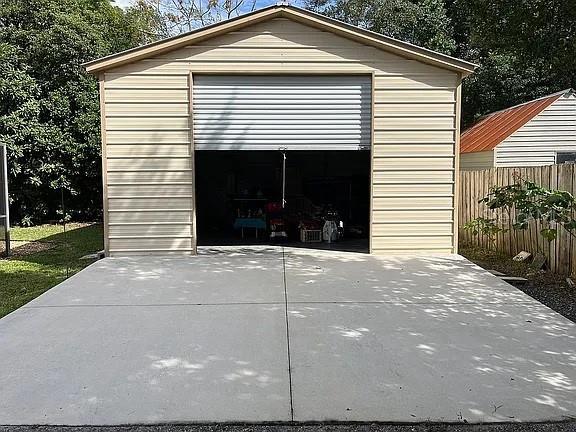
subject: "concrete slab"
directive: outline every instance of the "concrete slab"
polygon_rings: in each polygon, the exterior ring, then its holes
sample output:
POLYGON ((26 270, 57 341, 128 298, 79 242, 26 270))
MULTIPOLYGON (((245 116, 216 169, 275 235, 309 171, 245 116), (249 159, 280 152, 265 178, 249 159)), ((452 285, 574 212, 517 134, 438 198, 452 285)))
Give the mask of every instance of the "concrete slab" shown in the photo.
POLYGON ((540 304, 505 305, 501 304, 484 305, 340 304, 316 304, 290 305, 289 314, 294 415, 297 421, 315 420, 417 422, 422 421, 467 422, 494 422, 558 420, 576 415, 576 329, 574 324, 540 304))
POLYGON ((0 424, 36 424, 101 425, 139 423, 209 421, 290 421, 290 399, 286 342, 285 311, 283 305, 219 305, 215 306, 159 306, 55 307, 23 308, 0 321, 0 424))
POLYGON ((576 415, 576 326, 511 286, 460 257, 424 257, 378 258, 363 254, 274 247, 203 248, 197 257, 142 257, 102 260, 0 321, 0 424, 106 424, 217 421, 255 422, 292 420, 291 407, 297 421, 339 420, 416 422, 426 420, 482 422, 499 421, 554 420, 576 415))
POLYGON ((366 254, 357 253, 314 251, 290 248, 286 250, 286 277, 288 285, 288 302, 373 302, 396 303, 520 303, 532 303, 535 301, 515 288, 458 255, 429 257, 418 256, 396 257, 378 257, 366 254))
POLYGON ((187 257, 155 257, 107 258, 97 262, 31 302, 30 306, 95 305, 158 305, 181 304, 284 303, 283 261, 281 255, 230 253, 215 254, 187 257))

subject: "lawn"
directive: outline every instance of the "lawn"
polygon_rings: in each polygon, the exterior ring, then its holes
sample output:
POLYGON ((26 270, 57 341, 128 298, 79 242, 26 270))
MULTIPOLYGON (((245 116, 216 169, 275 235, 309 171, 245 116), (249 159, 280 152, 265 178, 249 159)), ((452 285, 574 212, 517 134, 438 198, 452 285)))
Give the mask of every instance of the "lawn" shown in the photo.
POLYGON ((101 224, 68 224, 65 233, 61 225, 44 225, 26 228, 12 228, 11 233, 13 255, 8 259, 0 259, 0 318, 28 302, 93 262, 93 260, 80 260, 82 256, 103 249, 103 233, 101 224))

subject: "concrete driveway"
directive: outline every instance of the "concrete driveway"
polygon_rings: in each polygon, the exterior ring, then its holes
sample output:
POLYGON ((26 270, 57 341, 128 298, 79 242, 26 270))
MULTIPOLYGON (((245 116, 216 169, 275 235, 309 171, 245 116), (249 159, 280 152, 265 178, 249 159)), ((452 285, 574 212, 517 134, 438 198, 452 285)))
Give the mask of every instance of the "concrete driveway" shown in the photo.
POLYGON ((190 422, 336 421, 445 422, 499 422, 558 420, 576 416, 576 325, 459 256, 380 258, 362 254, 275 247, 204 248, 199 256, 182 258, 146 257, 101 260, 0 321, 0 424, 60 424, 79 425, 190 422))

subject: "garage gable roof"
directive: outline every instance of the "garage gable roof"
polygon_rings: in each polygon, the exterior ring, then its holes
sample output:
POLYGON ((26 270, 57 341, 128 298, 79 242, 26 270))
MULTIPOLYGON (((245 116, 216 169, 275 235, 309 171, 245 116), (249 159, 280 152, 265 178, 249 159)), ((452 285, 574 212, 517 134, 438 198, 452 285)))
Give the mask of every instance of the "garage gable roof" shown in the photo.
POLYGON ((337 34, 364 44, 373 46, 392 53, 439 67, 461 73, 465 76, 473 72, 476 66, 472 63, 367 30, 306 10, 297 7, 285 5, 273 5, 229 20, 214 24, 172 37, 88 62, 84 64, 88 72, 97 74, 114 67, 134 62, 176 49, 260 22, 279 17, 287 18, 314 27, 337 34))
POLYGON ((486 151, 490 151, 497 147, 500 143, 519 129, 539 114, 545 109, 561 97, 573 91, 572 89, 567 89, 556 93, 486 115, 461 134, 460 149, 460 153, 469 153, 486 151))

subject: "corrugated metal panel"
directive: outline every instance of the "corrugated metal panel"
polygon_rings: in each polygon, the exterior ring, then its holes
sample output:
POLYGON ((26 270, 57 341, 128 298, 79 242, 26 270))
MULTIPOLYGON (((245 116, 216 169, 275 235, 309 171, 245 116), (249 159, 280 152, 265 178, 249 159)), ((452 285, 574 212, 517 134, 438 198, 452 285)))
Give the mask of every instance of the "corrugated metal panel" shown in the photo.
POLYGON ((405 183, 401 184, 393 183, 379 183, 373 186, 373 193, 374 197, 385 196, 396 196, 398 195, 415 197, 428 196, 451 196, 453 187, 451 182, 445 183, 430 184, 422 183, 405 183))
POLYGON ((376 225, 373 231, 373 235, 376 237, 413 235, 422 237, 433 236, 451 236, 453 227, 452 223, 441 222, 439 223, 400 223, 384 223, 376 225))
POLYGON ((523 166, 535 166, 550 165, 556 163, 556 154, 560 151, 576 151, 576 96, 572 93, 567 93, 556 100, 539 114, 499 144, 495 149, 496 166, 516 167, 523 166))
POLYGON ((494 156, 494 151, 482 151, 484 152, 464 153, 460 155, 460 170, 477 170, 493 168, 495 163, 494 156))
POLYGON ((280 148, 291 150, 353 150, 370 148, 371 100, 371 77, 363 76, 208 76, 195 76, 194 85, 194 140, 195 150, 276 150, 280 148))
MULTIPOLYGON (((378 231, 378 224, 393 223, 408 223, 408 222, 425 224, 429 223, 444 222, 452 222, 453 211, 449 209, 442 209, 438 210, 421 208, 417 210, 412 209, 400 210, 383 208, 385 209, 376 209, 373 214, 373 223, 377 224, 377 225, 373 229, 378 231)), ((424 241, 420 246, 424 249, 427 247, 424 241)))
POLYGON ((106 165, 108 224, 107 228, 109 252, 111 256, 150 253, 171 253, 190 254, 193 249, 193 202, 189 116, 188 76, 142 75, 144 76, 110 73, 105 75, 105 119, 106 165))
POLYGON ((478 122, 462 133, 460 151, 464 153, 476 152, 492 150, 504 140, 518 130, 528 122, 565 94, 567 92, 564 91, 526 103, 487 115, 478 122))

